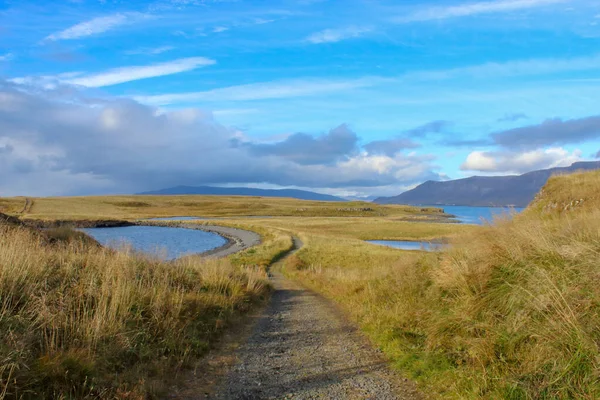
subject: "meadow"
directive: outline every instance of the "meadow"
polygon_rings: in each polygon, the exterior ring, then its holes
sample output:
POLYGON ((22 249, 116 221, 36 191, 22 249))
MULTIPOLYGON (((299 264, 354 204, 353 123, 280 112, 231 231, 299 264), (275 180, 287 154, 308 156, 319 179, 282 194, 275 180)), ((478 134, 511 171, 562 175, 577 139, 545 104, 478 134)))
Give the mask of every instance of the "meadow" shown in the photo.
POLYGON ((179 216, 220 217, 251 216, 335 217, 395 217, 407 220, 422 219, 436 220, 444 217, 440 209, 429 207, 423 208, 397 205, 385 206, 362 202, 327 202, 311 201, 283 198, 232 196, 228 197, 189 195, 187 196, 102 196, 29 198, 21 197, 0 199, 0 212, 18 215, 28 219, 51 220, 75 220, 112 219, 131 220, 145 218, 179 216))
POLYGON ((50 387, 57 393, 110 393, 119 396, 160 393, 161 378, 199 358, 229 320, 246 311, 269 293, 265 270, 292 247, 292 235, 301 238, 305 246, 285 261, 282 272, 334 301, 386 355, 397 372, 416 380, 427 397, 455 399, 543 399, 600 398, 600 274, 600 172, 553 177, 524 213, 484 226, 449 224, 437 209, 399 206, 379 206, 366 203, 324 203, 288 199, 198 196, 121 196, 31 199, 25 208, 25 198, 0 199, 0 209, 25 219, 62 220, 133 219, 168 216, 222 217, 194 223, 228 225, 256 231, 263 237, 263 244, 221 260, 207 261, 192 257, 168 265, 130 252, 113 252, 64 234, 52 244, 21 228, 0 236, 1 331, 9 333, 0 348, 0 357, 12 361, 0 370, 0 379, 11 398, 32 388, 50 387), (438 252, 404 251, 365 243, 369 240, 446 240, 452 247, 438 252), (173 337, 159 321, 164 320, 192 331, 193 336, 173 337), (112 368, 123 368, 131 353, 135 355, 130 374, 118 375, 112 368), (42 384, 32 377, 38 366, 49 377, 42 384), (104 287, 121 287, 117 302, 104 287), (73 359, 80 363, 78 379, 71 376, 73 359), (25 385, 5 385, 17 375, 25 385), (93 392, 82 376, 94 376, 93 392), (159 354, 167 362, 153 365, 159 354))
POLYGON ((539 196, 523 214, 450 237, 451 249, 433 254, 406 253, 394 257, 344 238, 332 240, 317 234, 305 234, 305 247, 289 260, 285 273, 337 302, 384 352, 399 371, 417 380, 432 397, 463 399, 467 398, 546 399, 600 399, 600 289, 597 284, 600 268, 600 172, 553 177, 539 196))

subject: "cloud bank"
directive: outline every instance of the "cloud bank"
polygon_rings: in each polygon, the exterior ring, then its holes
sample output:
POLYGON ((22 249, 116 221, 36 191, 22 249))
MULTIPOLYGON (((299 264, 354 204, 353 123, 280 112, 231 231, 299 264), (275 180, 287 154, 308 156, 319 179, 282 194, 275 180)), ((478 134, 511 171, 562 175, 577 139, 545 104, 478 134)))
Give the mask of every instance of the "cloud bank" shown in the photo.
POLYGON ((476 171, 488 173, 514 173, 519 174, 535 170, 559 167, 566 167, 580 160, 582 155, 581 151, 577 150, 570 152, 562 148, 550 148, 548 149, 539 149, 522 152, 501 151, 491 152, 474 151, 470 153, 465 161, 460 168, 465 171, 476 171))
POLYGON ((295 133, 278 142, 264 143, 253 140, 242 132, 219 124, 209 112, 193 109, 164 112, 128 99, 91 97, 73 87, 59 86, 48 91, 0 80, 0 195, 50 195, 112 193, 129 193, 183 184, 192 185, 233 184, 261 184, 332 189, 350 187, 367 191, 371 187, 409 185, 437 177, 431 156, 399 153, 393 154, 372 154, 359 147, 359 138, 347 125, 341 125, 319 136, 295 133))

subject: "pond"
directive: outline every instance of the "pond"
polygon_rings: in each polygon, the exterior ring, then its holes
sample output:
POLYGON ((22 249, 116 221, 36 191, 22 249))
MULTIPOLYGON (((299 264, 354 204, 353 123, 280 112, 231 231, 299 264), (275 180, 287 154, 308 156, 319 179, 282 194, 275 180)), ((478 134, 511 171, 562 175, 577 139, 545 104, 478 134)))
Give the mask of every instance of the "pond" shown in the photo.
POLYGON ((130 226, 126 227, 80 229, 94 238, 103 245, 117 249, 125 244, 131 245, 133 249, 154 255, 165 260, 171 260, 186 255, 205 252, 225 245, 228 241, 221 236, 214 233, 191 229, 148 226, 130 226))
POLYGON ((374 244, 405 250, 435 251, 440 250, 448 246, 440 243, 433 243, 421 241, 401 241, 379 240, 370 240, 366 242, 374 244))

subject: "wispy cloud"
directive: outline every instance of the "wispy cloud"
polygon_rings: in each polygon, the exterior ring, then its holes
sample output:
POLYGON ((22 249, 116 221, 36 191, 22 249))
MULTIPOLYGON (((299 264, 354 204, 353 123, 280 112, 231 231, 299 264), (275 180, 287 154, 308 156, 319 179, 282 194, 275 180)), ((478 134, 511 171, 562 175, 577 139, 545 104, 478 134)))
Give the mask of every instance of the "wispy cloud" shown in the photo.
POLYGON ((437 20, 470 16, 482 14, 501 13, 521 10, 569 2, 570 0, 500 0, 498 1, 489 1, 466 3, 458 5, 452 6, 432 7, 421 10, 409 15, 396 17, 394 21, 400 23, 419 22, 437 20))
POLYGON ((404 79, 417 81, 442 80, 462 77, 481 78, 488 78, 514 76, 527 76, 579 71, 592 70, 600 68, 600 54, 590 55, 592 56, 569 58, 541 58, 525 60, 517 60, 500 63, 492 62, 476 65, 443 70, 421 71, 409 72, 403 76, 404 79))
POLYGON ((229 27, 222 26, 218 26, 213 29, 213 33, 218 33, 226 31, 230 29, 229 27))
POLYGON ((59 32, 54 33, 46 37, 45 40, 51 41, 79 39, 80 38, 99 34, 132 22, 139 18, 144 14, 134 13, 119 13, 108 16, 99 17, 83 22, 77 24, 59 32))
POLYGON ((337 42, 348 39, 356 38, 362 36, 367 33, 371 31, 371 29, 367 27, 358 27, 354 26, 350 27, 338 29, 326 29, 322 31, 314 33, 306 38, 306 42, 307 41, 314 44, 329 43, 337 42))
POLYGON ((402 75, 393 77, 371 76, 341 80, 332 80, 316 78, 307 78, 291 80, 283 80, 232 86, 205 91, 178 93, 172 93, 135 97, 140 102, 156 105, 166 105, 184 103, 223 101, 246 101, 284 98, 305 97, 348 90, 359 89, 381 85, 406 84, 449 80, 456 79, 492 79, 516 76, 539 76, 560 73, 593 70, 600 68, 600 54, 587 57, 556 59, 552 58, 510 61, 503 63, 488 63, 443 70, 419 71, 408 72, 402 75))
POLYGON ((134 55, 156 55, 164 53, 172 50, 176 48, 173 46, 160 46, 162 47, 148 48, 141 48, 133 50, 127 51, 126 50, 125 54, 134 55))
POLYGON ((0 55, 0 62, 13 60, 14 56, 12 53, 7 53, 5 54, 0 55))
POLYGON ((200 67, 212 65, 216 63, 214 60, 202 57, 193 57, 174 60, 173 61, 143 66, 131 66, 112 69, 101 73, 83 76, 66 81, 68 83, 89 87, 100 87, 109 86, 136 80, 175 74, 192 70, 200 67))
POLYGON ((361 79, 345 80, 305 79, 256 83, 252 84, 232 86, 205 91, 167 94, 147 96, 138 96, 134 98, 143 103, 155 105, 164 105, 204 101, 244 101, 301 97, 317 95, 372 86, 384 78, 359 78, 361 79))

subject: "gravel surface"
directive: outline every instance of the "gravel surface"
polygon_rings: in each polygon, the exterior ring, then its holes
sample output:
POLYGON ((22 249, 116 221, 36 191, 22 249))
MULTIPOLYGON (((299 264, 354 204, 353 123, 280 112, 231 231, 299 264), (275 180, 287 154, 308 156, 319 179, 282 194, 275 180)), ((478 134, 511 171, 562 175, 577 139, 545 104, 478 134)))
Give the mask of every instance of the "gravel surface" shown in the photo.
MULTIPOLYGON (((374 349, 358 331, 345 321, 336 308, 323 298, 274 272, 272 280, 275 290, 270 304, 258 322, 253 333, 248 340, 237 352, 237 362, 210 398, 217 399, 421 399, 413 383, 402 379, 388 369, 387 362, 378 351, 374 349)), ((302 246, 301 242, 295 239, 296 249, 302 246)))
MULTIPOLYGON (((389 370, 386 360, 340 313, 329 301, 286 278, 274 268, 272 283, 275 289, 269 305, 260 313, 252 317, 253 326, 248 326, 245 332, 241 330, 226 339, 222 349, 214 352, 204 359, 185 385, 174 390, 168 399, 212 399, 216 400, 257 399, 405 399, 414 400, 423 398, 416 389, 414 383, 389 370)), ((303 244, 296 237, 294 241, 297 250, 303 244)))
POLYGON ((203 256, 213 257, 215 258, 224 257, 243 250, 261 243, 261 239, 260 235, 254 232, 235 228, 215 225, 207 225, 187 224, 183 223, 177 226, 185 228, 201 230, 218 234, 226 238, 228 243, 218 248, 202 253, 203 256))

